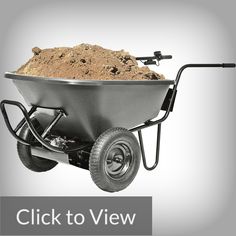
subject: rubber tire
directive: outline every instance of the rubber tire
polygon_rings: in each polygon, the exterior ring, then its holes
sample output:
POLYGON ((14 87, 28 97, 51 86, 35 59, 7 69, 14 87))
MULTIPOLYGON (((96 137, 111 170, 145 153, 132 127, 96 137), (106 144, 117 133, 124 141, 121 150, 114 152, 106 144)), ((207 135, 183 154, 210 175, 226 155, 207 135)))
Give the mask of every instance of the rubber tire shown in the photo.
POLYGON ((138 142, 134 134, 126 129, 122 128, 111 128, 101 134, 95 142, 92 148, 90 155, 89 164, 89 168, 92 179, 97 186, 101 189, 108 192, 117 192, 122 190, 126 188, 134 179, 138 171, 140 164, 140 150, 138 142), (133 158, 129 168, 125 174, 121 178, 116 180, 112 178, 106 173, 105 168, 105 163, 108 152, 112 145, 119 140, 127 142, 132 150, 133 154, 133 158))
MULTIPOLYGON (((30 170, 36 172, 44 172, 50 170, 55 167, 58 163, 55 161, 50 160, 31 155, 31 147, 27 145, 25 145, 19 142, 17 142, 17 149, 19 157, 24 166, 28 168, 30 170)), ((20 137, 29 142, 35 141, 35 139, 29 128, 27 124, 25 124, 22 128, 19 134, 20 137)), ((34 126, 36 130, 39 134, 43 132, 43 130, 40 124, 36 118, 32 118, 31 122, 34 126)))

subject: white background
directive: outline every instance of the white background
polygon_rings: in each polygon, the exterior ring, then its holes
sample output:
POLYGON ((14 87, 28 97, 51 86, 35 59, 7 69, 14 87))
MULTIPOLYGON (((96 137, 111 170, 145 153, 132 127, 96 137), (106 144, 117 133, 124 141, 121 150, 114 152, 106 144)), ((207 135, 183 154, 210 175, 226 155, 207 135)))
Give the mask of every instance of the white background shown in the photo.
MULTIPOLYGON (((186 235, 222 235, 223 232, 229 235, 232 218, 235 214, 235 201, 233 197, 235 182, 235 122, 236 114, 234 89, 236 84, 235 69, 190 69, 182 75, 179 87, 174 111, 163 125, 161 143, 160 162, 158 168, 152 172, 147 172, 142 166, 134 182, 125 190, 119 193, 111 194, 103 192, 94 185, 88 172, 74 167, 61 164, 51 171, 46 173, 33 173, 23 167, 17 156, 15 142, 7 130, 2 119, 0 124, 1 134, 1 148, 0 187, 1 195, 70 196, 153 196, 154 211, 154 235, 186 235)), ((35 46, 42 48, 61 46, 72 46, 82 43, 98 44, 106 48, 117 50, 124 49, 136 56, 150 55, 156 50, 160 50, 165 54, 173 54, 173 59, 169 61, 162 61, 160 68, 152 67, 162 73, 169 79, 174 79, 179 67, 187 63, 212 63, 235 62, 234 32, 223 16, 229 13, 209 4, 191 1, 139 2, 87 1, 22 1, 18 6, 5 3, 6 8, 1 8, 2 16, 7 17, 2 19, 1 50, 1 72, 15 70, 32 56, 31 48, 35 46)), ((14 99, 24 102, 17 90, 10 81, 2 79, 0 99, 14 99)), ((155 152, 155 129, 151 128, 144 131, 147 156, 151 165, 155 152)))

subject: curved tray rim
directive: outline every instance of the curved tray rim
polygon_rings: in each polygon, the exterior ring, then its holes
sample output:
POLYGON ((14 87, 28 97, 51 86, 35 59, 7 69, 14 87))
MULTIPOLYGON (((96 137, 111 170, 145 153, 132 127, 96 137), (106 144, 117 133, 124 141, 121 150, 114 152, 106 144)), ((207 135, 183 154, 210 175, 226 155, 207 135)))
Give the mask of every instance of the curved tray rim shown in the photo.
POLYGON ((65 84, 76 85, 87 85, 85 86, 91 85, 93 86, 110 85, 158 85, 156 84, 163 85, 171 85, 175 83, 175 81, 173 80, 144 80, 146 81, 136 80, 74 80, 70 79, 54 78, 45 77, 31 76, 18 74, 14 72, 5 72, 5 78, 16 80, 20 80, 31 81, 49 83, 65 84))

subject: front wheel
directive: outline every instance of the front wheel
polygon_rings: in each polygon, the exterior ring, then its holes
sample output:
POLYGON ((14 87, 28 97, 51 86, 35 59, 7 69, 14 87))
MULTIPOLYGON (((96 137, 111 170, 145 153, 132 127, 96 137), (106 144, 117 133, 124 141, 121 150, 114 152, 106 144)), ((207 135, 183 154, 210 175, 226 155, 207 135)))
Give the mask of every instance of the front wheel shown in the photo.
POLYGON ((93 180, 98 187, 105 191, 112 192, 120 191, 126 188, 134 179, 138 171, 140 164, 140 150, 138 142, 133 133, 123 128, 111 128, 106 131, 100 135, 96 141, 93 146, 90 154, 89 165, 89 169, 93 180))

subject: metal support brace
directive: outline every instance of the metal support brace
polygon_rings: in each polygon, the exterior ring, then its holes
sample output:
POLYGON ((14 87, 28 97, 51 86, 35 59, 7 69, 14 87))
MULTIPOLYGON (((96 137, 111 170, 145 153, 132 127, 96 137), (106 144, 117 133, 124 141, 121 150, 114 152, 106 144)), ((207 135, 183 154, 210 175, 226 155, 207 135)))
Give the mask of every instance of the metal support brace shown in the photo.
MULTIPOLYGON (((17 132, 23 125, 25 123, 27 124, 31 132, 37 141, 43 145, 46 148, 50 150, 55 152, 64 153, 64 150, 61 149, 53 146, 46 142, 42 136, 37 132, 31 121, 30 115, 34 113, 37 108, 38 107, 33 107, 28 113, 26 109, 20 102, 7 100, 3 100, 0 104, 0 108, 4 118, 6 124, 8 129, 13 136, 21 143, 25 145, 32 145, 23 139, 18 135, 17 136, 17 132), (10 123, 7 112, 5 106, 6 105, 10 105, 15 106, 19 108, 23 114, 24 117, 20 122, 15 129, 13 129, 10 123)), ((58 114, 49 125, 44 132, 45 136, 50 130, 59 120, 65 113, 62 109, 56 108, 49 108, 55 110, 59 112, 58 114)))
POLYGON ((141 128, 139 131, 138 129, 138 134, 140 146, 142 156, 143 164, 146 170, 150 171, 155 169, 157 166, 159 162, 160 143, 161 131, 161 124, 162 123, 158 124, 157 128, 157 132, 156 149, 156 157, 154 165, 150 167, 147 166, 147 163, 145 153, 143 141, 141 128))
POLYGON ((52 121, 46 128, 41 136, 43 138, 43 140, 50 131, 58 122, 62 117, 63 116, 65 116, 65 113, 61 110, 59 110, 59 113, 57 115, 52 121))

